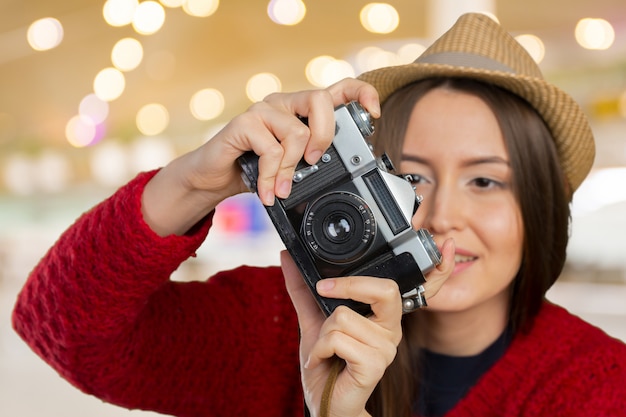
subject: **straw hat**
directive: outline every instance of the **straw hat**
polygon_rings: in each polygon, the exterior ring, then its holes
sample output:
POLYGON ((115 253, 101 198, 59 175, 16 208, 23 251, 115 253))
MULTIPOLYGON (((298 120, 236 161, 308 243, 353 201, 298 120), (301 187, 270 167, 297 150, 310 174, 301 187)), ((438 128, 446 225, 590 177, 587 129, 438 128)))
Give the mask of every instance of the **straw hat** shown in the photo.
POLYGON ((521 97, 531 104, 543 118, 554 137, 562 168, 569 182, 572 193, 579 186, 590 170, 595 156, 595 148, 593 135, 585 115, 577 103, 566 93, 545 81, 536 63, 521 45, 496 22, 486 15, 475 13, 462 15, 452 28, 432 44, 414 63, 383 68, 364 73, 358 78, 373 85, 379 92, 381 103, 398 89, 415 81, 433 77, 465 77, 479 80, 497 85, 521 97))

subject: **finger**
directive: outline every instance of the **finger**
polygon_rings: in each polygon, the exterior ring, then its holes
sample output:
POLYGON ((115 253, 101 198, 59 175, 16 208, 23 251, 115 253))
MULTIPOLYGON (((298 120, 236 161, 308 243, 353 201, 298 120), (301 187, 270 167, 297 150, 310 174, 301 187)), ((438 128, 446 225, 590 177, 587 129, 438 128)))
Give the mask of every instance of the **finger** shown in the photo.
POLYGON ((254 109, 262 113, 261 117, 267 128, 281 144, 282 151, 266 138, 262 143, 267 147, 264 155, 257 154, 266 158, 260 159, 260 183, 258 187, 262 192, 262 201, 267 205, 273 204, 274 194, 285 199, 291 191, 293 174, 298 163, 303 157, 310 164, 315 164, 334 139, 335 128, 334 107, 351 100, 359 100, 375 118, 380 112, 377 92, 371 85, 355 79, 346 79, 324 90, 305 91, 288 94, 272 94, 265 98, 264 102, 269 109, 265 109, 259 102, 254 109), (301 115, 308 117, 308 127, 303 124, 294 115, 301 115), (261 175, 261 168, 267 169, 261 175), (280 161, 276 166, 278 157, 280 161))
POLYGON ((366 349, 372 349, 364 343, 346 334, 339 331, 333 331, 325 334, 318 339, 310 351, 308 359, 305 364, 305 369, 313 369, 335 355, 347 361, 356 362, 364 360, 363 354, 359 355, 359 352, 363 352, 366 349))
POLYGON ((221 136, 226 137, 231 148, 240 155, 247 151, 252 151, 259 156, 259 171, 257 179, 257 191, 262 202, 266 205, 272 205, 274 201, 276 177, 283 157, 284 151, 276 136, 276 131, 279 127, 300 122, 292 115, 286 114, 270 107, 265 103, 255 103, 244 113, 236 117, 220 132, 221 136))
POLYGON ((230 133, 235 139, 236 147, 241 151, 251 150, 259 156, 259 173, 257 181, 257 189, 264 205, 272 205, 274 201, 274 196, 287 197, 290 191, 293 173, 298 162, 302 157, 305 148, 311 134, 308 127, 299 120, 292 111, 286 111, 284 107, 289 107, 289 102, 293 100, 294 94, 286 94, 273 99, 274 103, 260 102, 253 104, 247 112, 235 118, 233 123, 229 125, 230 133))
POLYGON ((305 369, 311 370, 322 364, 326 360, 336 355, 346 361, 347 367, 354 378, 361 385, 365 385, 371 383, 375 383, 379 380, 387 366, 393 361, 396 353, 396 347, 389 343, 385 348, 370 345, 350 336, 342 332, 336 331, 327 334, 319 338, 312 348, 308 359, 305 364, 305 369))
POLYGON ((330 145, 335 135, 335 126, 334 105, 331 94, 324 90, 311 90, 288 94, 273 94, 265 98, 265 101, 293 115, 307 116, 307 128, 302 121, 299 127, 290 126, 276 131, 277 136, 287 150, 281 169, 279 182, 283 188, 291 185, 291 178, 297 164, 303 156, 310 165, 315 164, 330 145))
POLYGON ((381 115, 379 96, 377 90, 371 85, 363 81, 351 78, 346 78, 330 86, 327 89, 333 98, 333 102, 337 105, 345 103, 354 100, 358 101, 371 115, 372 117, 377 118, 381 115))
POLYGON ((377 92, 372 86, 359 80, 351 79, 346 79, 324 90, 317 90, 305 91, 289 94, 273 94, 266 97, 264 101, 284 110, 287 114, 295 114, 307 117, 308 130, 291 123, 275 127, 274 132, 285 148, 285 154, 277 178, 276 194, 283 198, 288 196, 292 183, 293 173, 297 164, 302 157, 310 164, 315 164, 330 145, 334 137, 335 131, 335 125, 334 110, 337 105, 353 100, 363 101, 362 105, 375 117, 380 116, 380 109, 377 92))
POLYGON ((306 148, 311 138, 311 131, 307 126, 299 121, 291 130, 284 135, 280 136, 281 144, 283 151, 282 158, 279 165, 275 180, 275 194, 281 198, 287 198, 290 194, 293 182, 293 178, 297 165, 302 158, 306 148))
POLYGON ((277 177, 277 183, 276 194, 285 199, 289 194, 291 189, 293 176, 297 165, 303 157, 308 163, 312 165, 318 162, 322 155, 330 145, 335 135, 335 127, 334 106, 330 94, 322 90, 305 92, 293 94, 293 107, 297 114, 307 116, 307 124, 302 123, 281 134, 279 138, 285 151, 277 177))
POLYGON ((366 345, 370 346, 383 350, 389 350, 393 351, 399 343, 402 336, 401 326, 399 317, 396 325, 389 329, 384 327, 379 323, 373 320, 373 316, 369 317, 365 317, 346 306, 338 306, 324 323, 319 333, 320 338, 333 333, 342 333, 366 345))
POLYGON ((454 239, 450 238, 444 242, 441 249, 442 257, 442 262, 434 269, 426 275, 426 283, 423 284, 425 291, 424 295, 427 300, 435 296, 446 280, 453 272, 455 264, 454 258, 455 252, 455 244, 454 239))
MULTIPOLYGON (((334 116, 333 111, 336 106, 355 100, 362 104, 365 109, 375 118, 380 117, 380 106, 378 93, 372 85, 353 78, 347 78, 332 85, 324 90, 317 90, 294 93, 288 98, 292 101, 286 104, 287 108, 302 116, 307 116, 309 125, 311 129, 311 139, 305 151, 305 159, 310 164, 317 162, 323 153, 328 147, 334 136, 334 116)), ((285 95, 271 95, 265 98, 269 102, 274 102, 285 95)))
POLYGON ((275 191, 276 187, 277 175, 284 152, 283 148, 279 144, 274 137, 272 137, 273 143, 269 142, 269 138, 264 141, 260 138, 252 147, 254 152, 259 156, 258 165, 257 190, 259 197, 264 205, 269 206, 274 204, 275 191), (260 143, 265 143, 265 146, 261 146, 260 143))
MULTIPOLYGON (((375 349, 361 344, 357 341, 341 335, 336 335, 335 339, 337 347, 335 355, 345 360, 336 363, 339 367, 336 381, 333 385, 331 402, 333 415, 361 415, 367 400, 382 377, 389 363, 393 360, 393 355, 390 360, 383 354, 375 349), (341 368, 341 362, 345 362, 345 367, 341 368)), ((324 356, 328 355, 329 349, 334 343, 321 339, 314 349, 315 356, 312 356, 305 369, 309 368, 318 374, 322 372, 327 375, 332 371, 331 366, 334 368, 330 360, 323 360, 315 364, 318 352, 324 356), (324 364, 318 370, 317 365, 324 364), (324 372, 324 368, 329 369, 324 372)))
POLYGON ((326 279, 317 282, 316 288, 318 293, 323 296, 331 298, 346 299, 350 299, 370 305, 374 316, 371 319, 389 329, 396 325, 399 321, 402 315, 402 307, 401 298, 398 286, 396 282, 390 279, 365 276, 350 276, 346 277, 326 279))
POLYGON ((308 112, 308 124, 311 133, 311 137, 304 152, 304 157, 307 162, 312 165, 319 161, 323 153, 327 150, 335 136, 335 117, 334 113, 335 105, 330 95, 325 91, 321 92, 317 92, 310 97, 310 102, 308 112))

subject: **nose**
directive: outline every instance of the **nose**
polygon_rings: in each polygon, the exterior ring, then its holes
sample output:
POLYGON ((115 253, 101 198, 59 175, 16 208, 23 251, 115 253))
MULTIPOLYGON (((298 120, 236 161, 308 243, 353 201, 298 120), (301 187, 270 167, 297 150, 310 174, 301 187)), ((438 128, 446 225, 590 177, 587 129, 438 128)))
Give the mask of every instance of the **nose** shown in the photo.
POLYGON ((412 221, 414 228, 422 227, 427 229, 434 235, 445 235, 451 231, 461 229, 464 223, 464 213, 461 194, 454 189, 452 185, 438 184, 431 189, 427 194, 423 195, 422 203, 414 215, 412 221))

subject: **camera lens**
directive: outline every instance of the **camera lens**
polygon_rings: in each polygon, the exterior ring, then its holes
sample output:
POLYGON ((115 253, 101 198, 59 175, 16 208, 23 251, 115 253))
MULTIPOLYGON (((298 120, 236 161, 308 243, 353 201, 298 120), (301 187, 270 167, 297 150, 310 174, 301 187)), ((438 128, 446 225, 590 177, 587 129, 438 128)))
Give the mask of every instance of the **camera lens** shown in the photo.
POLYGON ((349 239, 352 233, 353 226, 352 226, 350 217, 346 217, 343 213, 334 213, 327 217, 324 221, 324 227, 327 238, 332 241, 339 243, 349 239))
POLYGON ((376 225, 373 214, 364 200, 356 195, 345 192, 335 192, 323 196, 310 204, 304 217, 303 226, 303 237, 315 255, 324 260, 336 264, 343 264, 352 262, 366 253, 376 232, 376 225))

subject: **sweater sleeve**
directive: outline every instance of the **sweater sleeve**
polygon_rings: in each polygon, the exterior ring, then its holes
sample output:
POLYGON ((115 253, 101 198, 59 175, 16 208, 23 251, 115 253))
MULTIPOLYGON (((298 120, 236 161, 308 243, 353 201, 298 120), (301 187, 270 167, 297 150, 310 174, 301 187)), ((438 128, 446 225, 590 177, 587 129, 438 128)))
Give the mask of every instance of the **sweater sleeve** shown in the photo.
POLYGON ((185 236, 158 237, 141 217, 141 196, 144 186, 155 173, 144 173, 109 198, 81 216, 59 239, 32 271, 17 299, 12 318, 14 328, 33 350, 76 387, 106 401, 129 408, 140 408, 179 416, 238 415, 254 404, 267 402, 268 411, 280 416, 273 403, 285 408, 294 405, 293 412, 302 404, 298 390, 297 324, 278 268, 241 268, 219 274, 205 282, 173 282, 169 278, 182 262, 194 254, 207 235, 211 222, 210 215, 185 236), (293 387, 273 392, 250 388, 247 378, 255 377, 267 379, 269 386, 293 387), (236 401, 243 393, 250 402, 236 401))

